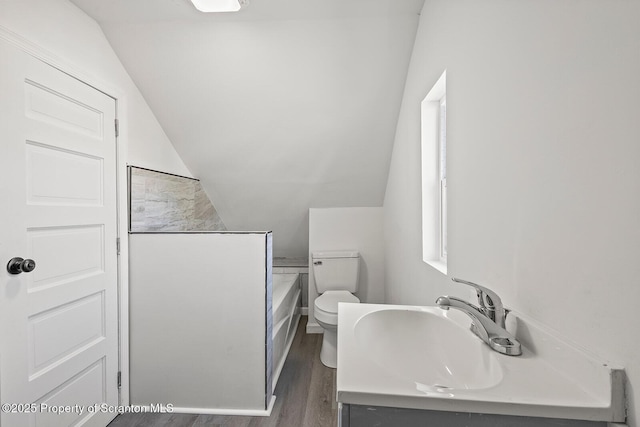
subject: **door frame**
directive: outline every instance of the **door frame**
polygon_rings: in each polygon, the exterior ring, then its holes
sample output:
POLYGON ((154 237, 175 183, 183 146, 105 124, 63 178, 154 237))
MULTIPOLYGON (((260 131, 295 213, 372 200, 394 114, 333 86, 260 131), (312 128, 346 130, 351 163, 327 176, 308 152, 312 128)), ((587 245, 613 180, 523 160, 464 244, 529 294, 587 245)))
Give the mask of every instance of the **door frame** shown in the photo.
POLYGON ((119 390, 119 405, 126 406, 130 405, 129 377, 129 318, 128 314, 129 274, 128 210, 127 164, 128 130, 128 122, 122 118, 127 117, 128 106, 127 98, 123 90, 109 83, 99 79, 78 68, 63 58, 32 42, 5 27, 0 24, 0 39, 9 43, 26 53, 86 84, 101 92, 115 100, 116 115, 119 125, 119 131, 116 139, 117 238, 120 238, 120 250, 117 259, 118 269, 117 274, 118 324, 118 369, 121 373, 121 386, 119 390))

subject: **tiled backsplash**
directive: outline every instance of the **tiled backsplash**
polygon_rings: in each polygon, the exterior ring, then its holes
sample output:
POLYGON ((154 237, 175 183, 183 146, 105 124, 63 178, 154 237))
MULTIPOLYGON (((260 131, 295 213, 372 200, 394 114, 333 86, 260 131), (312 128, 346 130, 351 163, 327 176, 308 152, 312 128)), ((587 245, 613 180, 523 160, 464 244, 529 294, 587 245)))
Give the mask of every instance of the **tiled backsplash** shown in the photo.
POLYGON ((130 231, 134 232, 157 231, 227 231, 226 227, 198 180, 130 166, 129 170, 130 200, 130 231))

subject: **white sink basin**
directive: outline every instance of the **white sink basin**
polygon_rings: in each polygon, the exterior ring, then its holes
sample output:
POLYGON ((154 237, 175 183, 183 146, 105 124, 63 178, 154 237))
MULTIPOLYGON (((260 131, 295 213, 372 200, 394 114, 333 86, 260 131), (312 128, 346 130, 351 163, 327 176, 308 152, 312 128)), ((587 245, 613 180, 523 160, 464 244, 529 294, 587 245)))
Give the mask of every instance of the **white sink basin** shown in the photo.
POLYGON ((365 354, 381 368, 396 376, 416 383, 416 387, 428 391, 442 391, 460 389, 482 389, 494 386, 502 379, 502 370, 493 351, 466 328, 445 317, 455 315, 442 310, 435 311, 398 309, 389 309, 370 312, 360 318, 355 325, 354 334, 357 342, 365 354))
POLYGON ((509 316, 511 331, 522 344, 522 356, 513 357, 497 353, 469 330, 471 318, 459 310, 443 310, 437 307, 340 303, 338 310, 338 345, 337 400, 343 404, 434 410, 461 413, 475 413, 619 422, 625 420, 624 371, 603 361, 557 337, 549 330, 517 313, 511 312, 509 316))

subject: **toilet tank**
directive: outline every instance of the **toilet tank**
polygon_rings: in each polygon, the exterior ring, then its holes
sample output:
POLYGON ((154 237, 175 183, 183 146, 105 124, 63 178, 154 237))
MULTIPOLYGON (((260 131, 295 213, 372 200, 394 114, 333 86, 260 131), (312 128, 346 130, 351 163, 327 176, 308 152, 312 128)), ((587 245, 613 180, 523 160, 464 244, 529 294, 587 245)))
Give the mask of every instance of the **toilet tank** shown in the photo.
POLYGON ((360 257, 358 251, 352 250, 344 250, 342 251, 330 251, 312 252, 312 267, 317 291, 321 294, 330 290, 345 290, 351 292, 355 292, 358 286, 359 266, 360 257))

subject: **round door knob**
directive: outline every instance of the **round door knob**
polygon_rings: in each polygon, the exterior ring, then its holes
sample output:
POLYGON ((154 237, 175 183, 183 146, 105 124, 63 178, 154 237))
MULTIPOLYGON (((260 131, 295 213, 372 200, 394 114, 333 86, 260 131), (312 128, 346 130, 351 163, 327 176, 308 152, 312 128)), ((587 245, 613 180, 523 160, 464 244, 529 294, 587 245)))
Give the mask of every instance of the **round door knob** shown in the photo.
POLYGON ((27 273, 32 271, 35 269, 36 265, 35 261, 31 259, 24 259, 20 257, 15 257, 10 260, 7 265, 7 271, 11 274, 17 275, 23 272, 27 273))

